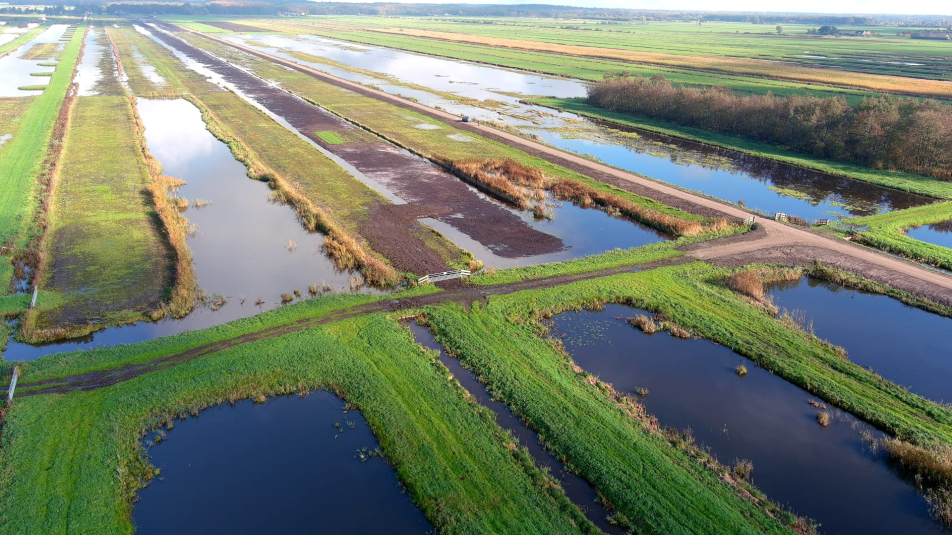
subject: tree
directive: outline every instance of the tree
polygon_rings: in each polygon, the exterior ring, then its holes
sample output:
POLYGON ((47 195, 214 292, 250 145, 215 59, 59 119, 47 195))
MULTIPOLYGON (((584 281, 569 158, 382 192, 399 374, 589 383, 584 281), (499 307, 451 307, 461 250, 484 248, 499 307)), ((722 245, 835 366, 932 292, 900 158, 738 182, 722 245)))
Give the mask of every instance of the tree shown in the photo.
POLYGON ((776 32, 779 36, 780 35, 783 33, 783 29, 781 25, 777 25, 776 28, 776 32))
POLYGON ((816 31, 820 35, 838 35, 838 31, 837 27, 833 26, 826 25, 821 27, 816 31))

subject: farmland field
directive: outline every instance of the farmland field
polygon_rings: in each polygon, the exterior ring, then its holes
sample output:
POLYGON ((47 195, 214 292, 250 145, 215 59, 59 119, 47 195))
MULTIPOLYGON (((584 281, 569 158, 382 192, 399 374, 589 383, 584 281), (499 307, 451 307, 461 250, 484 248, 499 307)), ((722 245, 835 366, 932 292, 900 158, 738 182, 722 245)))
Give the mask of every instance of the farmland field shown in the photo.
POLYGON ((37 17, 0 6, 0 20, 18 26, 0 50, 0 108, 0 380, 10 386, 0 405, 0 533, 150 533, 242 530, 478 534, 568 533, 857 535, 875 532, 939 535, 952 527, 952 373, 944 341, 952 321, 952 189, 945 164, 952 141, 952 53, 937 17, 872 16, 860 19, 788 14, 770 23, 712 21, 721 15, 537 6, 154 4, 119 2, 98 9, 47 7, 37 17))

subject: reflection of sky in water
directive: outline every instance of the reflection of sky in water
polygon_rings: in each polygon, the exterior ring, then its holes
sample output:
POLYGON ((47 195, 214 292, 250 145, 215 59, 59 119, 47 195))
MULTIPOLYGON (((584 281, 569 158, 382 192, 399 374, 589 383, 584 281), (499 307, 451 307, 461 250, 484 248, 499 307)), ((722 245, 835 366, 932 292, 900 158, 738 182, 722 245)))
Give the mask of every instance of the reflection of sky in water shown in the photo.
POLYGON ((914 239, 926 242, 943 247, 952 248, 952 225, 948 222, 922 226, 908 230, 908 236, 914 239))
POLYGON ((42 67, 37 64, 48 62, 52 60, 26 60, 19 57, 35 44, 50 43, 57 43, 68 26, 59 24, 52 26, 30 41, 4 57, 0 59, 0 97, 13 97, 35 95, 40 93, 36 91, 20 91, 19 87, 24 86, 47 85, 51 77, 41 76, 30 76, 31 73, 52 71, 52 67, 42 67))
POLYGON ((519 97, 500 94, 493 90, 519 94, 567 97, 584 97, 585 85, 581 82, 528 74, 510 70, 370 46, 350 44, 313 36, 246 35, 230 34, 221 37, 255 48, 262 48, 254 42, 266 44, 265 52, 353 81, 374 86, 386 92, 413 98, 427 106, 438 106, 452 113, 501 122, 541 137, 544 142, 564 150, 592 155, 608 164, 733 202, 742 200, 747 206, 767 213, 784 212, 812 219, 867 214, 888 210, 890 205, 883 189, 864 185, 861 193, 845 187, 839 179, 813 181, 809 185, 793 183, 787 178, 778 183, 774 175, 757 176, 722 165, 718 167, 671 156, 669 148, 660 145, 647 149, 633 146, 611 130, 574 115, 519 103, 519 97), (492 110, 464 104, 436 93, 401 85, 393 80, 401 81, 468 98, 504 102, 504 109, 492 110), (392 79, 351 72, 339 67, 298 59, 279 49, 294 50, 388 76, 392 79), (779 188, 802 191, 807 198, 797 198, 767 188, 776 184, 779 188))
POLYGON ((74 82, 78 85, 78 96, 89 96, 96 95, 94 89, 97 82, 101 79, 102 75, 100 71, 99 64, 105 51, 105 48, 102 42, 104 40, 99 31, 90 29, 86 36, 82 60, 78 66, 74 82))

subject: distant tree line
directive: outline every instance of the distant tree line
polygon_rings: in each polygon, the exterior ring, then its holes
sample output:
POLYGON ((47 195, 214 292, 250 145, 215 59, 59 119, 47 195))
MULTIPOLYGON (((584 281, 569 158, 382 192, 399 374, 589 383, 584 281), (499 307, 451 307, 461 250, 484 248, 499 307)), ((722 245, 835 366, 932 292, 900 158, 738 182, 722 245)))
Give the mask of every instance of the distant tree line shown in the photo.
POLYGON ((900 170, 945 179, 952 178, 952 106, 932 99, 914 99, 883 95, 867 98, 852 107, 843 97, 822 98, 807 96, 742 95, 720 87, 697 88, 673 85, 661 75, 648 78, 622 74, 607 76, 605 80, 589 87, 588 102, 607 110, 664 120, 686 126, 735 135, 780 146, 820 158, 858 163, 875 168, 900 170))

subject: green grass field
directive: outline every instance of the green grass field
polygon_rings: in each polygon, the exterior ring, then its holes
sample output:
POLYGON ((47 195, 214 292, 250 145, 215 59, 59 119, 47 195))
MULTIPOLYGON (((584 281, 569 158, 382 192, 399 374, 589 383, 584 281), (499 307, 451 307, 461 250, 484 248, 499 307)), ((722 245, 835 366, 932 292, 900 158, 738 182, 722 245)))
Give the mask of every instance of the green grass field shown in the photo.
MULTIPOLYGON (((60 56, 60 67, 56 70, 43 94, 32 99, 28 109, 20 115, 17 134, 3 145, 0 155, 0 244, 20 249, 26 246, 35 230, 30 228, 34 225, 33 214, 36 208, 37 178, 41 172, 43 161, 48 152, 54 124, 62 106, 78 56, 85 28, 82 24, 60 56)), ((13 267, 5 256, 0 264, 0 293, 6 292, 13 274, 13 267)))
POLYGON ((54 188, 41 286, 62 293, 65 297, 65 304, 60 309, 42 312, 23 328, 28 337, 34 336, 32 329, 42 331, 68 325, 80 328, 95 320, 113 324, 138 319, 160 307, 170 281, 170 252, 147 191, 151 177, 140 150, 130 103, 125 96, 91 96, 77 98, 64 144, 57 183, 54 188))
MULTIPOLYGON (((498 429, 491 414, 468 401, 453 380, 387 314, 379 313, 297 331, 274 331, 275 337, 222 348, 195 360, 94 391, 20 398, 6 417, 0 452, 0 510, 18 509, 18 515, 0 514, 3 531, 30 533, 89 527, 98 532, 129 532, 130 502, 146 474, 137 443, 143 431, 223 401, 319 388, 331 389, 361 410, 381 442, 382 449, 419 506, 442 532, 547 533, 589 528, 522 450, 510 451, 508 434, 498 429)), ((912 442, 952 442, 952 410, 917 397, 837 355, 831 348, 741 300, 719 283, 730 272, 698 263, 583 281, 547 289, 495 296, 466 310, 456 303, 427 306, 421 311, 443 345, 485 381, 491 393, 540 432, 546 446, 592 483, 640 533, 708 533, 711 525, 737 533, 787 533, 795 518, 778 510, 755 489, 743 485, 737 490, 722 480, 723 467, 705 468, 709 458, 700 451, 678 448, 645 422, 638 406, 572 366, 568 358, 544 338, 539 320, 562 311, 614 301, 653 310, 692 332, 728 346, 784 378, 912 442)), ((35 381, 143 362, 206 344, 308 319, 316 321, 353 306, 386 298, 372 295, 339 295, 314 299, 218 327, 132 345, 47 356, 24 366, 19 392, 28 392, 35 381)), ((412 293, 438 291, 423 286, 412 293)))
POLYGON ((606 110, 587 104, 585 99, 561 99, 548 98, 531 100, 537 104, 630 127, 638 128, 739 151, 756 156, 781 161, 798 166, 900 190, 942 199, 952 199, 952 182, 898 171, 883 171, 843 162, 836 162, 812 157, 771 145, 738 137, 641 117, 606 110))
POLYGON ((627 71, 646 76, 662 74, 674 82, 692 85, 720 85, 741 91, 778 94, 807 93, 819 96, 844 95, 854 102, 874 90, 948 97, 943 85, 934 82, 946 79, 952 67, 952 55, 942 43, 898 38, 893 32, 877 38, 861 37, 822 38, 805 35, 805 26, 777 36, 773 26, 758 26, 759 32, 751 33, 751 25, 709 24, 698 26, 683 24, 616 25, 528 19, 495 19, 482 23, 445 18, 321 17, 300 19, 226 18, 267 30, 296 34, 311 34, 575 78, 598 80, 606 73, 627 71), (622 53, 648 54, 644 60, 622 60, 596 56, 584 57, 546 52, 546 46, 597 47, 622 53), (487 45, 494 39, 514 39, 538 45, 539 50, 519 50, 487 45), (783 61, 794 69, 766 70, 764 64, 744 62, 749 59, 783 61), (727 28, 736 27, 733 34, 727 28))
POLYGON ((593 531, 589 523, 523 449, 509 450, 512 437, 497 427, 492 415, 466 398, 440 363, 414 343, 409 333, 383 314, 346 321, 227 350, 196 361, 94 392, 20 399, 6 417, 0 452, 0 531, 12 533, 46 533, 64 531, 107 533, 131 533, 132 496, 144 481, 145 467, 139 444, 142 432, 173 418, 193 414, 205 407, 262 394, 287 394, 318 388, 330 389, 361 411, 376 435, 388 462, 395 468, 411 497, 443 533, 581 533, 593 531))
POLYGON ((853 233, 854 241, 921 262, 952 271, 952 249, 910 238, 905 234, 910 228, 952 220, 952 202, 945 202, 865 217, 852 219, 841 222, 841 225, 853 225, 867 228, 853 233))

